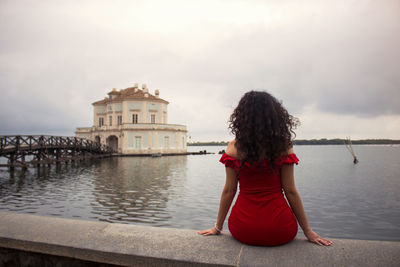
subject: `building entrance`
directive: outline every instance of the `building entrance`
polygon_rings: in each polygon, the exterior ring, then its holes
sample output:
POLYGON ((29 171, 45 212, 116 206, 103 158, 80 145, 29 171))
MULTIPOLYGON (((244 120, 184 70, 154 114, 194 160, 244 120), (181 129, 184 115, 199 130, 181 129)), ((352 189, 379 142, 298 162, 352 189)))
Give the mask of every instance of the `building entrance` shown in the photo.
POLYGON ((114 152, 118 152, 118 138, 114 135, 109 136, 106 140, 107 144, 107 145, 111 147, 112 148, 114 152))

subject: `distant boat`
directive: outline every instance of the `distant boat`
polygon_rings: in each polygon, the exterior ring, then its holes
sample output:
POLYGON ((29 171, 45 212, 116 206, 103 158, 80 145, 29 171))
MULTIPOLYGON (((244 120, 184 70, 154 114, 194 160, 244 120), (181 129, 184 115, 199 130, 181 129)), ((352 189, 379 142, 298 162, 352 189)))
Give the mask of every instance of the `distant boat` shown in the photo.
POLYGON ((162 155, 162 153, 155 153, 150 156, 154 157, 161 157, 162 155))

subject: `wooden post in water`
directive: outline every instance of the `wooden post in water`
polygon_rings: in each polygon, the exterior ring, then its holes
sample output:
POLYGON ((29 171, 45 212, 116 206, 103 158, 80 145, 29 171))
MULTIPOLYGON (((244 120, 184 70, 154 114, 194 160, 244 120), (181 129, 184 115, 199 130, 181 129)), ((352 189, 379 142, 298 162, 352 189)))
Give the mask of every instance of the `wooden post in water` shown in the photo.
POLYGON ((60 148, 56 148, 56 153, 55 151, 56 155, 56 166, 59 166, 60 164, 60 148))
POLYGON ((15 168, 15 154, 11 154, 9 158, 9 168, 10 172, 13 172, 15 168))
POLYGON ((352 144, 350 137, 348 137, 346 138, 347 142, 346 144, 346 140, 344 143, 346 147, 349 151, 353 157, 353 163, 356 164, 359 162, 357 158, 353 149, 352 144))
POLYGON ((23 165, 22 168, 22 170, 25 170, 23 171, 27 170, 27 166, 25 158, 25 153, 23 153, 21 157, 21 161, 23 165))

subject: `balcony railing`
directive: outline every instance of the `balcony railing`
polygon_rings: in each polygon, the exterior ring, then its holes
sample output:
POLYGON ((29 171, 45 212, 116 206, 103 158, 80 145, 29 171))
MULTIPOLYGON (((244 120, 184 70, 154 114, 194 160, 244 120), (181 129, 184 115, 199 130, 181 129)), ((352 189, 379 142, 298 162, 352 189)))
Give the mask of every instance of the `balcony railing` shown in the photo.
POLYGON ((176 130, 186 132, 187 130, 185 125, 171 124, 163 124, 141 123, 135 124, 131 123, 125 123, 121 125, 105 126, 106 125, 100 126, 96 126, 83 128, 77 128, 76 132, 83 133, 87 133, 93 131, 119 130, 128 130, 132 129, 141 130, 176 130))
POLYGON ((144 123, 134 124, 132 123, 128 124, 126 123, 122 125, 122 129, 124 130, 129 129, 134 129, 153 130, 175 130, 186 131, 186 127, 185 125, 171 124, 160 124, 144 123))

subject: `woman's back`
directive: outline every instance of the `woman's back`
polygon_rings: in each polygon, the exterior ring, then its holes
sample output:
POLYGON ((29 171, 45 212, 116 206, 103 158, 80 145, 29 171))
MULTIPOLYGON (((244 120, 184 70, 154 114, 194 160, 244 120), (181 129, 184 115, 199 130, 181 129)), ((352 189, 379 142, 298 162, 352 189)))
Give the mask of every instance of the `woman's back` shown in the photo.
POLYGON ((263 161, 261 165, 245 163, 240 166, 240 160, 230 156, 227 154, 223 154, 220 160, 226 166, 238 171, 240 167, 239 183, 240 189, 239 194, 228 221, 229 230, 235 238, 242 242, 253 245, 274 246, 283 244, 292 240, 297 235, 297 223, 295 218, 283 195, 280 177, 280 169, 283 164, 297 164, 298 160, 295 154, 288 155, 277 161, 277 164, 274 170, 268 166, 267 161, 263 161))
POLYGON ((241 167, 240 161, 245 158, 245 155, 237 150, 235 139, 228 144, 226 153, 222 156, 220 161, 228 167, 230 167, 236 171, 240 169, 239 180, 240 191, 251 191, 255 194, 258 190, 262 194, 266 192, 282 192, 282 188, 280 178, 280 169, 284 163, 285 164, 298 163, 298 158, 293 152, 292 148, 287 151, 282 157, 276 160, 276 165, 273 169, 268 163, 267 160, 262 160, 261 165, 257 162, 253 163, 244 162, 241 167))

